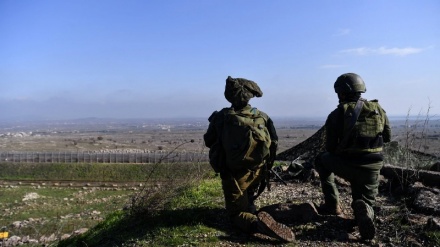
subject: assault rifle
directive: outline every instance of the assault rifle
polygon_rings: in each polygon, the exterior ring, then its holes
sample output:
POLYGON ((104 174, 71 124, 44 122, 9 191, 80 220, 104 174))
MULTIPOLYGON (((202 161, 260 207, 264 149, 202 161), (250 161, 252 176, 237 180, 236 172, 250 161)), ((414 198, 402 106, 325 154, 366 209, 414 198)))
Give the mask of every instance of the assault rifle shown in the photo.
POLYGON ((265 176, 264 177, 260 183, 258 190, 256 194, 257 195, 252 196, 252 201, 257 200, 255 199, 259 197, 266 187, 269 190, 267 191, 271 191, 271 187, 270 182, 271 175, 273 175, 285 185, 287 185, 287 184, 278 173, 273 166, 274 160, 272 160, 270 161, 264 165, 265 172, 265 176))
MULTIPOLYGON (((273 168, 275 167, 273 167, 270 169, 270 173, 277 179, 285 185, 287 185, 287 184, 275 169, 278 167, 273 168)), ((268 189, 270 190, 269 186, 270 187, 269 183, 268 182, 268 189)))
MULTIPOLYGON (((261 182, 257 192, 257 194, 252 197, 252 201, 256 199, 264 190, 266 187, 270 192, 271 190, 270 179, 272 178, 278 180, 284 185, 288 185, 286 181, 281 177, 280 173, 283 172, 281 166, 273 166, 276 160, 272 160, 265 164, 264 169, 265 167, 265 176, 261 182)), ((302 157, 300 156, 294 160, 290 162, 290 165, 288 169, 289 174, 295 176, 302 172, 302 171, 304 167, 297 161, 302 157), (294 170, 291 170, 291 168, 294 163, 294 170)))

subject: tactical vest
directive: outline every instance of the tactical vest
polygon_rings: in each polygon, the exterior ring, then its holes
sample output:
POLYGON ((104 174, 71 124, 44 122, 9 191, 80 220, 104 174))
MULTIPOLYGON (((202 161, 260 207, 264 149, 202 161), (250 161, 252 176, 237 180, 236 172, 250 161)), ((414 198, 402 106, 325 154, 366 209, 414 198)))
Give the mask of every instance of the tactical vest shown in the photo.
POLYGON ((355 111, 356 102, 351 102, 343 104, 339 106, 343 112, 344 118, 343 140, 346 139, 346 141, 341 143, 339 148, 339 152, 351 154, 350 153, 356 154, 359 153, 373 153, 382 151, 383 141, 382 133, 384 129, 385 121, 384 111, 380 107, 377 100, 368 101, 364 99, 363 105, 360 111, 357 119, 353 126, 353 116, 356 114, 355 111))

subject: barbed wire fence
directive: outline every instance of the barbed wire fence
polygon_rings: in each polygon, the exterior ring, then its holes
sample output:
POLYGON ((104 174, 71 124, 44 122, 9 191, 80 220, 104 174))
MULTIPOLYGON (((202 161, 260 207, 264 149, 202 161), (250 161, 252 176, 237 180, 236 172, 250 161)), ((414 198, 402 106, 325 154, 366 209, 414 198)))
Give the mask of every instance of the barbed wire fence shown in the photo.
POLYGON ((118 152, 114 153, 82 152, 68 152, 70 151, 62 152, 0 152, 0 163, 81 163, 144 163, 148 164, 157 163, 160 159, 162 163, 191 162, 209 162, 208 152, 190 152, 186 151, 182 152, 173 152, 173 155, 167 155, 166 151, 159 150, 157 151, 149 151, 141 153, 118 152))

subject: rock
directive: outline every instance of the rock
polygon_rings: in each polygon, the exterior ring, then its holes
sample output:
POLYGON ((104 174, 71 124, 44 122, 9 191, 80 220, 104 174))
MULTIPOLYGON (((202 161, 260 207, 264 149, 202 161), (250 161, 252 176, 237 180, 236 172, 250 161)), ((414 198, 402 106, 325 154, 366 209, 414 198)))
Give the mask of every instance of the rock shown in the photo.
POLYGON ((91 215, 99 215, 102 213, 99 211, 93 210, 91 213, 91 215))
POLYGON ((23 201, 33 200, 36 199, 40 198, 40 195, 34 192, 30 193, 27 193, 22 200, 23 201))
POLYGON ((14 235, 14 236, 9 237, 5 244, 5 246, 15 246, 20 244, 21 238, 17 236, 14 235))
POLYGON ((44 235, 42 235, 39 240, 39 242, 45 243, 47 241, 45 241, 47 237, 44 235))
POLYGON ((71 235, 69 234, 64 234, 61 236, 61 240, 64 240, 70 238, 71 235))
POLYGON ((32 246, 33 246, 39 243, 38 240, 34 239, 29 239, 27 243, 31 244, 29 245, 32 246))
POLYGON ((409 192, 412 194, 414 199, 413 204, 414 209, 422 213, 429 215, 440 215, 440 190, 436 188, 425 187, 419 183, 415 183, 415 184, 410 186, 409 192))
POLYGON ((344 179, 340 177, 336 176, 335 177, 335 183, 340 186, 343 186, 350 187, 350 183, 344 179))
POLYGON ((30 236, 24 236, 21 241, 21 242, 26 243, 28 242, 30 238, 28 237, 30 236))
POLYGON ((297 204, 289 203, 285 203, 275 204, 264 207, 259 210, 261 211, 265 211, 269 213, 274 219, 282 223, 286 224, 290 224, 298 222, 310 222, 314 220, 319 217, 318 213, 313 203, 307 203, 297 204))
POLYGON ((20 228, 22 224, 22 222, 20 221, 16 221, 14 222, 10 225, 14 228, 20 228))
POLYGON ((73 232, 74 237, 76 235, 80 235, 88 231, 88 228, 82 228, 80 229, 79 229, 73 232))
POLYGON ((427 230, 436 231, 440 231, 440 220, 439 218, 431 217, 427 220, 427 223, 425 229, 427 230))
POLYGON ((440 172, 440 162, 437 162, 431 166, 429 170, 432 171, 436 172, 440 172))
POLYGON ((418 181, 422 182, 423 184, 428 186, 435 187, 435 186, 440 187, 440 175, 438 172, 416 169, 408 168, 401 166, 397 166, 386 164, 381 170, 381 174, 388 178, 393 180, 406 187, 406 186, 414 183, 418 181))
POLYGON ((41 236, 39 242, 43 243, 47 243, 52 242, 57 240, 57 239, 54 233, 53 233, 48 237, 44 236, 46 235, 41 236))

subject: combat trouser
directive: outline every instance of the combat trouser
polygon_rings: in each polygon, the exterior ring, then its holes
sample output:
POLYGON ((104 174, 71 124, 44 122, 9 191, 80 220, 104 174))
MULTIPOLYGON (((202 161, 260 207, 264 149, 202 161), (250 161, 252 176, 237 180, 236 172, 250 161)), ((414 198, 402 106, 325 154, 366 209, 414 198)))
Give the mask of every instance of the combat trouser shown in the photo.
POLYGON ((252 170, 245 170, 240 172, 236 172, 232 175, 228 174, 222 177, 222 185, 225 201, 225 205, 227 212, 232 224, 240 230, 249 234, 252 230, 252 223, 256 222, 258 219, 256 215, 250 211, 250 206, 252 202, 252 197, 254 192, 257 188, 263 178, 263 170, 260 168, 254 171, 252 170))
POLYGON ((340 156, 329 152, 324 152, 318 156, 315 162, 315 167, 320 176, 321 184, 326 204, 335 205, 339 203, 339 193, 335 183, 334 176, 336 175, 350 182, 352 191, 352 208, 354 202, 360 199, 366 202, 371 208, 373 205, 378 192, 380 170, 383 165, 383 161, 368 162, 346 158, 340 156))

